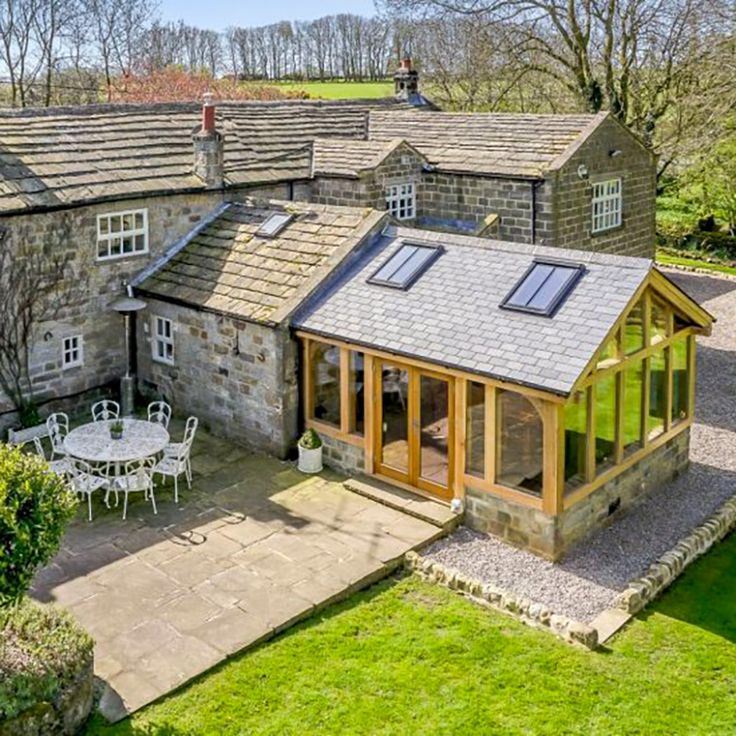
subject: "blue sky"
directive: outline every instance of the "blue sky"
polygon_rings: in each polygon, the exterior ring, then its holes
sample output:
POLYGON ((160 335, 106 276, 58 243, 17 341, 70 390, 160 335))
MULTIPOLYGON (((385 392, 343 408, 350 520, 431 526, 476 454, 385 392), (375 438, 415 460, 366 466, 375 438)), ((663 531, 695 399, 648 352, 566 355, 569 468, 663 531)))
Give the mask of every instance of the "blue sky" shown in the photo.
POLYGON ((341 12, 347 12, 364 15, 373 15, 375 11, 373 0, 249 0, 244 1, 222 0, 159 0, 159 8, 164 20, 183 20, 189 24, 220 31, 230 25, 253 26, 262 25, 282 20, 307 20, 341 12))

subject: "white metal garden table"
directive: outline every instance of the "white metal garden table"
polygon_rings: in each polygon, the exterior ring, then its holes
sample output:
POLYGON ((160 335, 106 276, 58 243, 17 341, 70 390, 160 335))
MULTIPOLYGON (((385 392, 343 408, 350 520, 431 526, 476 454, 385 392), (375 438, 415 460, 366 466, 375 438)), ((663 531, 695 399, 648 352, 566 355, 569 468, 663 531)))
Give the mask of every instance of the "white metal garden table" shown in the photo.
POLYGON ((95 422, 83 425, 71 431, 64 440, 64 447, 69 455, 92 463, 109 463, 114 469, 114 475, 119 476, 125 463, 146 458, 161 452, 171 439, 168 432, 161 424, 130 418, 119 420, 111 420, 95 422), (110 432, 111 425, 120 420, 123 425, 123 433, 121 439, 112 439, 110 432))

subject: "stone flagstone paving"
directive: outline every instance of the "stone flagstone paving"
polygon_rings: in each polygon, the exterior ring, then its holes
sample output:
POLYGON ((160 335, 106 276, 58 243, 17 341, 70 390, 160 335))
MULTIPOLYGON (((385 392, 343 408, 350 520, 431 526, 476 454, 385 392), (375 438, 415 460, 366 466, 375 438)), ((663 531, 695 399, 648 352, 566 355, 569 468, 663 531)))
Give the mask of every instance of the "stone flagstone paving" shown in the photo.
MULTIPOLYGON (((98 498, 93 522, 88 523, 81 512, 66 534, 59 555, 37 575, 32 594, 42 601, 53 601, 69 609, 95 638, 95 673, 105 684, 99 710, 116 721, 215 665, 228 656, 269 637, 325 605, 384 576, 407 550, 419 547, 443 534, 436 526, 347 491, 338 475, 326 473, 316 477, 303 476, 290 464, 259 456, 200 432, 194 445, 194 489, 180 491, 180 505, 174 505, 172 485, 157 488, 158 516, 142 498, 131 502, 127 521, 121 521, 122 508, 107 511, 98 498)), ((181 434, 180 424, 171 433, 181 434)))

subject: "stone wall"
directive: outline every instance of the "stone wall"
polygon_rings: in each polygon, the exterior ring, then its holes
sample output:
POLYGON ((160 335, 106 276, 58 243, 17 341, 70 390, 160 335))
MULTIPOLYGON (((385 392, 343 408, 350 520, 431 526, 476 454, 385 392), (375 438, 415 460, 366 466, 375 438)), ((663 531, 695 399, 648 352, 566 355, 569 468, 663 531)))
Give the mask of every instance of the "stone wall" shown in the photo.
POLYGON ((283 458, 296 438, 298 417, 297 344, 286 331, 151 299, 148 307, 137 327, 139 389, 150 398, 162 398, 171 403, 178 415, 195 415, 209 432, 283 458), (155 315, 171 319, 174 327, 174 366, 158 362, 152 359, 152 321, 155 315))
POLYGON ((685 429, 667 442, 580 501, 556 517, 547 516, 540 510, 518 504, 488 493, 466 488, 465 525, 479 531, 494 534, 512 545, 529 550, 549 559, 557 560, 574 544, 596 529, 606 524, 617 514, 635 505, 641 498, 683 472, 689 464, 689 429, 685 429))
POLYGON ((323 460, 325 464, 332 468, 348 475, 361 474, 364 472, 365 468, 364 460, 365 456, 365 451, 363 445, 354 445, 329 436, 318 431, 323 442, 323 460))
MULTIPOLYGON (((51 401, 43 414, 62 408, 71 409, 78 401, 86 402, 100 392, 117 391, 117 382, 125 368, 123 319, 110 311, 110 304, 124 293, 122 284, 140 271, 194 227, 223 201, 222 191, 141 198, 84 206, 62 211, 0 217, 0 225, 7 228, 12 245, 34 248, 48 243, 58 252, 69 257, 77 286, 73 303, 55 315, 54 319, 36 325, 30 362, 34 397, 41 405, 51 401), (149 248, 147 254, 136 254, 113 260, 101 261, 96 260, 97 234, 97 215, 145 208, 148 212, 149 248), (74 335, 82 335, 85 362, 79 367, 62 369, 62 339, 74 335), (60 397, 69 397, 68 401, 59 403, 60 397)), ((287 185, 228 193, 228 199, 243 199, 247 196, 286 198, 290 193, 287 185)), ((0 392, 0 437, 10 427, 17 424, 17 418, 8 399, 0 392)), ((298 194, 303 194, 304 187, 296 187, 298 194)))
POLYGON ((554 206, 555 227, 553 235, 554 244, 558 246, 633 256, 653 257, 655 244, 656 167, 654 158, 642 145, 617 123, 610 118, 602 123, 561 169, 554 174, 554 206), (591 234, 592 222, 592 186, 594 182, 618 177, 622 179, 623 218, 621 227, 597 234, 591 234), (582 164, 587 170, 587 178, 579 178, 578 169, 582 164), (611 156, 612 151, 620 151, 619 155, 611 156))
POLYGON ((422 202, 424 181, 422 174, 422 168, 426 161, 410 146, 404 144, 399 146, 375 169, 362 172, 358 178, 319 176, 313 182, 310 200, 317 203, 330 205, 368 207, 380 210, 386 210, 386 192, 389 185, 412 182, 415 186, 416 203, 422 202))
POLYGON ((499 216, 497 235, 502 240, 525 243, 531 243, 533 234, 532 215, 532 198, 536 197, 535 242, 539 244, 552 244, 552 189, 548 181, 541 184, 527 181, 498 178, 450 174, 437 172, 424 175, 418 214, 420 218, 438 218, 442 220, 456 220, 473 221, 480 226, 488 215, 495 214, 499 216))

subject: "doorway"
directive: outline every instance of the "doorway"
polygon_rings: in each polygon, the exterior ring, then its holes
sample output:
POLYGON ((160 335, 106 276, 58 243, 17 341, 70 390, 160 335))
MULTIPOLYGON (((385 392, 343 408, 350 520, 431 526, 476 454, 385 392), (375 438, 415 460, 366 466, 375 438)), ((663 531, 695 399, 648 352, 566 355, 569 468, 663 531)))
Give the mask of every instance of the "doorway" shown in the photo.
POLYGON ((445 375, 387 360, 376 360, 374 364, 376 427, 375 472, 444 499, 452 498, 452 483, 454 459, 454 379, 445 375))

